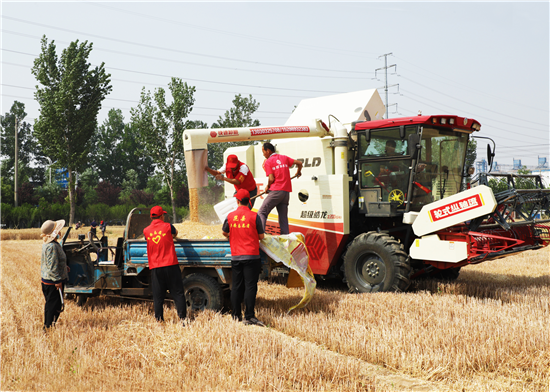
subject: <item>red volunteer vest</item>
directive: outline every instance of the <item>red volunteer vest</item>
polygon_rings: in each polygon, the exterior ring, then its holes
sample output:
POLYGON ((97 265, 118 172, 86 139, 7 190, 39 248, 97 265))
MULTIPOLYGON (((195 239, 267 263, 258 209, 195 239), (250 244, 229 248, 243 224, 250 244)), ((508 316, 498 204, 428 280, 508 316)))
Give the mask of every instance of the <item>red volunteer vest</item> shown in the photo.
POLYGON ((169 266, 178 264, 174 243, 172 236, 170 223, 161 221, 160 219, 154 219, 151 225, 145 228, 143 233, 147 242, 147 252, 149 268, 150 269, 169 266))
MULTIPOLYGON (((233 176, 232 170, 226 170, 226 174, 227 178, 240 180, 241 184, 239 185, 234 185, 236 190, 242 189, 246 189, 250 192, 256 189, 256 183, 254 177, 249 168, 249 170, 246 176, 238 170, 237 175, 233 176)), ((240 170, 240 165, 238 169, 240 170)))
POLYGON ((228 222, 230 235, 229 239, 232 256, 259 256, 259 240, 256 225, 256 218, 257 214, 248 209, 246 206, 239 206, 238 209, 228 214, 227 218, 228 222))

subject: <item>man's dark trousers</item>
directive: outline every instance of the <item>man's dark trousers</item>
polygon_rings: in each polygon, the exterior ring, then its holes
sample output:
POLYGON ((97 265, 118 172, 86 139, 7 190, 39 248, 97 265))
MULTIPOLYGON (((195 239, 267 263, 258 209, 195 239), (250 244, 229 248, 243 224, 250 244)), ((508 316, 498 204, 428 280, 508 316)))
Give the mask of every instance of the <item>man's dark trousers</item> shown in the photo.
POLYGON ((249 260, 232 261, 232 279, 231 296, 232 314, 233 318, 241 320, 242 314, 241 304, 244 299, 245 309, 245 319, 248 320, 255 317, 255 304, 258 287, 257 283, 262 269, 261 258, 249 260))
POLYGON ((186 316, 186 304, 181 271, 178 265, 168 266, 151 269, 151 279, 154 305, 155 317, 158 321, 164 321, 163 312, 163 305, 166 295, 166 291, 169 290, 172 298, 175 302, 177 313, 180 319, 184 319, 186 316))

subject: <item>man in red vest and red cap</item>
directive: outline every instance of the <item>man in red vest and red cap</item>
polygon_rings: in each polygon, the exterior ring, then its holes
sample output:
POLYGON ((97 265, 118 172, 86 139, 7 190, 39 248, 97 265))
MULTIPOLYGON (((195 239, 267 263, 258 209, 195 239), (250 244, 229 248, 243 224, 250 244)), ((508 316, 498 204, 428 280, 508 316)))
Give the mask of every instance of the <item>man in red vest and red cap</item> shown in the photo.
POLYGON ((229 239, 231 251, 232 281, 231 293, 232 317, 237 320, 242 320, 241 304, 244 300, 245 308, 243 324, 266 326, 256 318, 254 309, 256 299, 258 279, 262 269, 259 247, 259 241, 264 238, 264 230, 261 221, 256 213, 251 211, 248 207, 250 195, 246 189, 239 189, 236 194, 239 206, 235 211, 229 213, 222 227, 223 235, 229 239))
POLYGON ((232 154, 228 156, 225 164, 217 171, 212 169, 207 166, 205 170, 216 177, 216 179, 225 181, 234 185, 236 190, 235 194, 240 189, 244 189, 249 192, 251 201, 248 209, 252 209, 255 199, 251 199, 257 195, 257 186, 253 175, 247 165, 239 161, 238 157, 232 154), (223 176, 224 172, 226 176, 223 176))
POLYGON ((155 206, 150 211, 150 216, 153 222, 143 231, 147 244, 147 255, 151 278, 155 317, 159 321, 164 321, 163 312, 163 305, 167 290, 169 290, 176 306, 178 316, 183 321, 186 317, 186 304, 182 276, 175 249, 174 240, 178 233, 176 228, 171 224, 165 221, 164 215, 166 213, 161 206, 155 206))

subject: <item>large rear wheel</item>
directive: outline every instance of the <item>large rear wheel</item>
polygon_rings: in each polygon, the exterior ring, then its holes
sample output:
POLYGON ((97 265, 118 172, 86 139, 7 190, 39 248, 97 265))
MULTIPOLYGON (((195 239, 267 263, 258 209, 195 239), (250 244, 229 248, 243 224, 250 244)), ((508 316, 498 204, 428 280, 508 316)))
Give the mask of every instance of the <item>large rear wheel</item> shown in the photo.
POLYGON ((185 296, 188 310, 202 310, 209 309, 217 311, 221 310, 223 306, 223 292, 219 283, 213 277, 200 273, 196 273, 186 276, 183 281, 185 296))
POLYGON ((404 251, 403 246, 392 237, 386 234, 374 232, 368 232, 357 236, 349 245, 344 257, 343 269, 346 282, 351 292, 370 292, 405 291, 409 285, 410 266, 408 256, 404 251))

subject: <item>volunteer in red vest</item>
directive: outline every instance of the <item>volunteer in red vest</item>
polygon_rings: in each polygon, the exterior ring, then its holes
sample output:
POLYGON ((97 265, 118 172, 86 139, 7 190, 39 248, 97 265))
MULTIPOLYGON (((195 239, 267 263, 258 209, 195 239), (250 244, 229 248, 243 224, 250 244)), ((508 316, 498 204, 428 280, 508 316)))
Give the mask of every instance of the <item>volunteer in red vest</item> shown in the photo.
POLYGON ((249 207, 251 210, 256 199, 251 199, 257 195, 257 186, 253 175, 248 166, 240 161, 236 155, 229 155, 225 164, 217 171, 207 167, 204 169, 213 175, 215 175, 217 180, 223 180, 234 185, 235 187, 235 194, 240 189, 244 189, 249 192, 251 200, 249 207))
POLYGON ((247 207, 249 203, 250 195, 246 189, 239 189, 235 196, 239 204, 237 210, 229 213, 222 227, 223 235, 229 239, 231 251, 232 281, 231 293, 232 317, 238 321, 242 320, 241 304, 244 300, 245 307, 243 324, 250 325, 266 326, 255 317, 255 305, 258 279, 262 269, 259 247, 259 240, 264 239, 264 230, 258 215, 247 207))
POLYGON ((179 318, 183 321, 186 317, 186 304, 181 271, 179 266, 175 249, 174 240, 178 233, 176 228, 171 224, 165 221, 164 215, 166 212, 159 206, 155 206, 150 211, 150 216, 153 222, 143 231, 147 244, 147 254, 151 278, 151 282, 154 306, 155 318, 159 321, 164 321, 163 312, 163 305, 167 290, 169 290, 172 298, 174 300, 179 318))
POLYGON ((275 147, 270 143, 264 143, 262 147, 262 152, 266 160, 264 163, 264 169, 268 178, 268 182, 265 189, 268 194, 258 212, 263 226, 264 230, 269 213, 275 208, 277 208, 279 225, 281 234, 289 234, 288 217, 288 206, 292 189, 290 170, 291 165, 297 165, 296 177, 301 177, 302 162, 291 158, 287 156, 275 153, 275 147))

